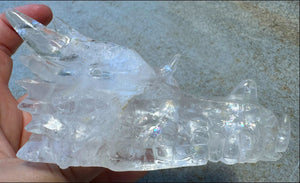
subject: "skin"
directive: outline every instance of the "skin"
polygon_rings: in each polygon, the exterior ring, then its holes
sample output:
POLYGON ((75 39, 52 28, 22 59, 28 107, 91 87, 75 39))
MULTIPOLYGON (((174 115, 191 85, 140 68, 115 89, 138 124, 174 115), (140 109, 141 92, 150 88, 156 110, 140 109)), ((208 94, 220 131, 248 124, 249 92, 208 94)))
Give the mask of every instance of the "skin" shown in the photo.
MULTIPOLYGON (((19 110, 16 106, 26 97, 24 96, 18 99, 15 99, 9 90, 8 85, 13 66, 13 62, 11 56, 23 42, 22 40, 12 28, 6 19, 3 13, 0 16, 0 171, 0 182, 5 182, 9 181, 18 182, 22 181, 31 182, 39 182, 43 181, 50 182, 82 181, 87 182, 133 182, 144 176, 148 172, 114 172, 104 168, 98 167, 73 167, 66 169, 61 169, 56 165, 52 164, 27 162, 17 158, 16 153, 28 140, 31 134, 23 129, 32 119, 30 114, 19 110)), ((15 8, 19 11, 46 25, 52 20, 52 13, 50 8, 44 5, 33 4, 15 8)))

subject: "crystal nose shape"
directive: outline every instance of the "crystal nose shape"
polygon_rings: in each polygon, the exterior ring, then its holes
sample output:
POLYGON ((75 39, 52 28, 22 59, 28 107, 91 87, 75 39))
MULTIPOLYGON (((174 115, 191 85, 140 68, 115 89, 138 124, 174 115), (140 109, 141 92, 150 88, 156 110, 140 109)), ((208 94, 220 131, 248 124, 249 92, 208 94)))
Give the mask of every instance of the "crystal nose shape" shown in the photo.
POLYGON ((14 9, 12 9, 5 12, 5 14, 7 19, 14 29, 24 41, 26 41, 29 46, 39 54, 44 55, 53 55, 58 54, 60 49, 68 44, 70 40, 70 38, 66 36, 49 29, 40 23, 28 16, 14 9))

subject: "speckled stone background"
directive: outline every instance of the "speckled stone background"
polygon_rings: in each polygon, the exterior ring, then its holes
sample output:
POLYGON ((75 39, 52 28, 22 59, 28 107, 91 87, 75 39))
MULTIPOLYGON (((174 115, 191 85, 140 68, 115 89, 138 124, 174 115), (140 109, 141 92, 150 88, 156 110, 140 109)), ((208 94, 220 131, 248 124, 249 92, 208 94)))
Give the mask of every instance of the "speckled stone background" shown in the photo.
MULTIPOLYGON (((181 168, 165 170, 152 171, 138 182, 211 181, 295 181, 299 181, 299 2, 265 2, 221 2, 95 2, 79 2, 75 1, 49 2, 39 2, 51 7, 55 16, 59 17, 84 34, 98 40, 113 42, 134 49, 154 68, 165 64, 177 53, 182 55, 178 70, 175 76, 182 88, 188 92, 200 96, 225 96, 242 80, 248 78, 257 81, 259 100, 262 105, 278 114, 287 113, 290 118, 292 130, 290 143, 287 151, 278 162, 259 162, 255 164, 239 164, 230 166, 220 163, 209 163, 205 166, 181 168)), ((14 56, 14 68, 9 86, 17 98, 26 92, 16 85, 14 81, 32 76, 28 70, 18 62, 18 58, 25 50, 23 45, 14 56)), ((0 1, 0 10, 3 11, 8 8, 31 3, 27 2, 0 1)))

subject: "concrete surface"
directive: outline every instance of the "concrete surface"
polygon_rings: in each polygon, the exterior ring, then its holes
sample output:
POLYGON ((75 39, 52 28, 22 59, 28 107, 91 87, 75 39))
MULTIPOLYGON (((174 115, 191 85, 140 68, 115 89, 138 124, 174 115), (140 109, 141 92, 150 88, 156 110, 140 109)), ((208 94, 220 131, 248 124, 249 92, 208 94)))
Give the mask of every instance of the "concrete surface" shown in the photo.
MULTIPOLYGON (((292 132, 288 150, 278 162, 259 162, 255 164, 239 164, 231 166, 220 163, 210 163, 205 166, 171 169, 151 172, 138 182, 211 181, 291 181, 295 182, 299 181, 299 2, 203 2, 80 2, 75 1, 59 2, 49 2, 39 2, 51 7, 55 16, 59 17, 84 34, 98 40, 113 42, 136 50, 152 67, 158 67, 168 62, 176 53, 180 53, 182 56, 176 77, 181 87, 188 92, 201 96, 225 96, 242 80, 248 78, 257 81, 259 100, 262 105, 278 114, 287 113, 291 120, 292 132)), ((22 46, 14 56, 14 67, 10 87, 14 95, 19 98, 25 91, 15 84, 16 80, 23 78, 30 77, 30 72, 18 62, 18 56, 25 52, 22 46)), ((31 3, 27 2, 0 1, 0 10, 3 11, 8 8, 31 3)))

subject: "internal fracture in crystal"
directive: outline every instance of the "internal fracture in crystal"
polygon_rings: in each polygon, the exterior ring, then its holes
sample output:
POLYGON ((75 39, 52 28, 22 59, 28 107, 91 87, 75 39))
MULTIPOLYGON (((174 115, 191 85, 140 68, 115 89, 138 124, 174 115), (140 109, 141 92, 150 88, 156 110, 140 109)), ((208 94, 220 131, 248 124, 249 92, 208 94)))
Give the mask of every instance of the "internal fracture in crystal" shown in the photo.
POLYGON ((133 50, 111 43, 98 42, 82 35, 57 18, 54 24, 54 31, 16 10, 8 10, 5 15, 10 23, 31 49, 32 54, 21 58, 22 63, 28 67, 35 75, 35 79, 24 79, 18 83, 30 93, 18 107, 32 114, 32 121, 24 128, 32 134, 29 141, 18 151, 17 156, 22 159, 35 162, 54 163, 65 169, 70 166, 95 166, 104 167, 117 171, 132 171, 151 170, 190 166, 204 165, 209 161, 216 162, 220 161, 226 164, 245 163, 254 163, 258 161, 276 161, 281 157, 281 153, 286 151, 290 135, 289 120, 285 117, 279 119, 269 110, 258 104, 256 83, 251 80, 242 81, 232 92, 228 97, 212 99, 201 98, 192 96, 185 93, 179 88, 173 76, 179 56, 177 54, 170 63, 160 69, 153 69, 133 50))

